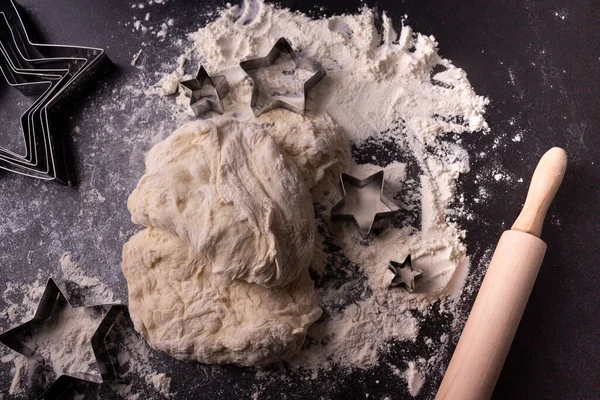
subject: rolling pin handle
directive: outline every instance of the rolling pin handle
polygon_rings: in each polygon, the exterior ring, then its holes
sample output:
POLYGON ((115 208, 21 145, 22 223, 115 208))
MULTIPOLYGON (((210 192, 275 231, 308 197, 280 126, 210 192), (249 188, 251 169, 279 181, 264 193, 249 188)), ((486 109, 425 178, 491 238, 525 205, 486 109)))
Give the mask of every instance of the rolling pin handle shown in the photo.
POLYGON ((540 160, 533 175, 525 203, 520 214, 514 223, 511 229, 532 234, 537 237, 540 237, 545 217, 548 209, 563 180, 567 164, 567 156, 565 150, 555 147, 545 153, 540 160))

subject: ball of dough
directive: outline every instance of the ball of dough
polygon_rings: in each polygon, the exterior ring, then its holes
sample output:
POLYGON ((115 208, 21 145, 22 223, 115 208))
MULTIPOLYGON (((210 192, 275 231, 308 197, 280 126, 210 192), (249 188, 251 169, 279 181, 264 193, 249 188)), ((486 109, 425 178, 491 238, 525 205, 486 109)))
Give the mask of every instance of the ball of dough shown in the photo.
POLYGON ((240 365, 262 365, 288 358, 299 350, 305 339, 307 330, 322 314, 308 270, 314 251, 315 220, 309 191, 330 171, 334 176, 348 164, 349 148, 340 128, 326 117, 310 118, 275 110, 254 123, 220 119, 194 122, 183 126, 149 152, 146 161, 146 172, 129 198, 128 205, 133 222, 149 227, 130 239, 123 249, 122 270, 128 282, 130 314, 137 330, 142 333, 152 347, 182 360, 192 360, 207 363, 234 363, 240 365))
POLYGON ((307 329, 320 317, 321 311, 307 268, 303 269, 297 278, 284 286, 269 288, 239 280, 230 281, 221 274, 214 274, 209 263, 182 240, 175 236, 162 230, 150 228, 138 233, 124 246, 122 268, 128 283, 130 314, 137 330, 142 333, 152 347, 165 352, 181 360, 192 360, 207 363, 234 363, 240 365, 262 365, 288 358, 299 350, 305 339, 307 329))
POLYGON ((311 196, 294 162, 284 155, 266 128, 250 123, 231 120, 221 120, 217 122, 198 121, 184 125, 149 151, 146 161, 146 172, 129 198, 128 207, 134 223, 150 227, 156 227, 176 235, 193 248, 204 264, 211 266, 212 273, 221 274, 227 281, 238 279, 268 287, 287 285, 307 269, 313 254, 315 223, 311 196))

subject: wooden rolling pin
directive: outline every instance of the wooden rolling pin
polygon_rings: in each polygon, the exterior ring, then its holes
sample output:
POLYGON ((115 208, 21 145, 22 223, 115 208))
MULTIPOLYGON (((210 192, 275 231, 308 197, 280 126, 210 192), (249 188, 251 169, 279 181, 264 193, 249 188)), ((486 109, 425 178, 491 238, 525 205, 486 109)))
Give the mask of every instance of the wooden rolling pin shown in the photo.
POLYGON ((460 339, 436 396, 436 400, 485 400, 490 399, 529 297, 546 251, 546 244, 539 238, 546 213, 562 181, 567 166, 567 156, 563 149, 555 147, 548 151, 541 159, 534 173, 523 209, 510 230, 503 233, 498 244, 460 339))

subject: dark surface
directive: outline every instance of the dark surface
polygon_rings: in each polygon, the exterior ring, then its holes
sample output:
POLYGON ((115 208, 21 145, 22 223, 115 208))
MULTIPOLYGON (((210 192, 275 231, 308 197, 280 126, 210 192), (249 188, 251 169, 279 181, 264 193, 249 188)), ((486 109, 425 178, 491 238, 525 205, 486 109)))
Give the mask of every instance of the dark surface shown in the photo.
MULTIPOLYGON (((597 130, 600 123, 599 105, 600 47, 600 2, 596 1, 464 1, 439 1, 429 3, 389 1, 367 3, 385 11, 397 22, 404 13, 415 31, 434 35, 440 43, 441 54, 466 71, 477 93, 489 97, 491 101, 486 118, 491 128, 490 135, 464 135, 463 140, 471 154, 482 148, 491 149, 495 137, 512 137, 521 132, 524 140, 498 146, 483 158, 471 157, 472 172, 460 180, 467 201, 478 196, 478 184, 474 184, 474 175, 494 164, 511 175, 527 180, 539 158, 548 147, 559 145, 567 150, 571 161, 564 183, 550 212, 542 237, 548 244, 548 252, 494 395, 495 399, 592 399, 600 396, 600 296, 597 291, 600 280, 598 242, 600 187, 600 171, 596 164, 600 151, 597 130)), ((52 1, 22 0, 23 4, 50 42, 91 45, 105 48, 120 70, 108 78, 100 96, 105 94, 129 74, 138 73, 128 65, 141 40, 122 25, 132 19, 132 3, 119 0, 52 1)), ((9 280, 27 277, 36 270, 24 265, 22 240, 53 241, 52 229, 31 223, 14 236, 3 227, 21 219, 27 207, 16 208, 12 202, 15 190, 22 190, 34 201, 41 191, 42 184, 31 185, 28 180, 2 173, 0 177, 0 244, 2 268, 11 268, 9 280)), ((490 198, 469 208, 476 216, 473 222, 461 221, 468 232, 466 241, 475 266, 517 215, 526 190, 526 184, 507 184, 500 182, 489 186, 490 198)), ((288 386, 268 385, 262 393, 265 398, 280 398, 283 391, 295 398, 317 397, 322 387, 326 397, 363 398, 377 398, 396 393, 392 379, 376 384, 380 370, 355 373, 338 382, 333 375, 326 376, 329 380, 288 386)), ((232 367, 215 370, 175 363, 169 370, 174 374, 173 386, 189 383, 190 372, 197 372, 200 378, 186 390, 181 390, 175 398, 239 398, 252 391, 253 375, 232 367)), ((197 2, 174 1, 152 12, 178 17, 174 33, 192 31, 203 23, 193 18, 194 10, 204 6, 197 2)), ((108 238, 97 248, 109 253, 108 262, 118 265, 120 242, 110 224, 100 224, 95 233, 108 238)), ((69 205, 76 199, 75 188, 50 187, 42 193, 53 203, 69 205)), ((124 203, 104 207, 98 219, 117 218, 122 227, 127 219, 124 203)), ((324 13, 353 12, 361 5, 355 1, 329 1, 324 13)), ((93 244, 74 234, 61 239, 81 253, 93 244)), ((75 175, 84 178, 88 172, 84 155, 75 149, 75 175)), ((43 245, 33 258, 41 263, 57 259, 51 247, 43 245)), ((431 377, 418 398, 433 398, 440 377, 431 377)), ((118 292, 124 298, 122 279, 102 269, 106 283, 121 287, 118 292)), ((300 2, 282 2, 291 8, 314 12, 315 8, 300 2)), ((177 55, 156 43, 158 55, 177 55)), ((127 174, 140 176, 140 166, 127 174)), ((398 347, 399 357, 406 355, 406 348, 398 347)))

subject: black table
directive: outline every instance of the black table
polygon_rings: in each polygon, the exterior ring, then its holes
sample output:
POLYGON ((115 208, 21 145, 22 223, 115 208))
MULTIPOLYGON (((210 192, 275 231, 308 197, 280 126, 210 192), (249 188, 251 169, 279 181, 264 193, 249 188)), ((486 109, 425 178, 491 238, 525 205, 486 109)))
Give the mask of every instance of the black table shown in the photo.
MULTIPOLYGON (((491 135, 463 135, 463 140, 471 155, 479 148, 492 148, 493 138, 523 135, 523 140, 498 147, 485 158, 471 157, 472 173, 461 177, 460 185, 467 201, 479 196, 479 186, 473 183, 474 174, 494 163, 513 176, 522 177, 526 183, 500 181, 488 183, 489 199, 469 206, 476 219, 460 222, 469 232, 466 240, 475 270, 482 270, 483 249, 491 249, 502 231, 508 228, 518 213, 530 174, 542 153, 555 144, 566 149, 571 160, 563 185, 550 211, 542 237, 548 244, 548 252, 494 395, 495 399, 597 399, 600 392, 600 313, 598 233, 600 222, 597 209, 600 199, 598 156, 600 49, 600 2, 594 0, 570 1, 435 1, 427 2, 393 1, 367 2, 379 10, 386 10, 396 22, 407 13, 409 25, 419 32, 434 35, 440 43, 441 54, 466 71, 477 93, 492 99, 486 117, 491 129, 491 135)), ((126 285, 119 271, 121 244, 137 229, 130 223, 124 199, 142 172, 141 156, 151 143, 134 156, 136 162, 126 162, 115 138, 90 139, 99 122, 94 119, 94 108, 110 100, 111 90, 139 71, 129 64, 144 38, 131 32, 132 16, 145 14, 122 0, 59 0, 49 1, 21 0, 48 42, 88 45, 105 48, 118 70, 107 76, 91 98, 83 99, 63 128, 74 160, 73 176, 82 185, 66 188, 0 172, 0 263, 3 269, 0 284, 21 279, 30 282, 40 268, 49 275, 58 269, 57 261, 62 251, 71 250, 122 299, 126 299, 126 285), (83 194, 97 187, 105 198, 91 216, 81 217, 83 194), (111 152, 98 156, 93 146, 103 142, 111 152)), ((405 381, 379 376, 376 368, 337 379, 333 373, 321 380, 264 383, 261 398, 316 398, 320 392, 324 398, 376 398, 406 396, 405 381)), ((243 398, 253 391, 253 374, 234 367, 213 368, 174 362, 165 357, 178 398, 243 398)), ((150 10, 153 18, 176 17, 169 34, 182 34, 196 29, 206 21, 194 17, 211 3, 173 0, 150 10)), ((160 60, 173 60, 179 51, 162 47, 157 40, 154 64, 148 59, 146 67, 162 71, 160 60)), ((326 1, 326 14, 357 11, 360 1, 326 1)), ((433 398, 441 376, 430 376, 418 398, 433 398)), ((0 397, 6 394, 10 375, 6 365, 0 365, 0 397)), ((315 7, 301 2, 282 1, 285 6, 314 13, 315 7)), ((111 398, 110 390, 91 388, 87 397, 111 398)), ((114 115, 117 122, 127 115, 114 115)))

